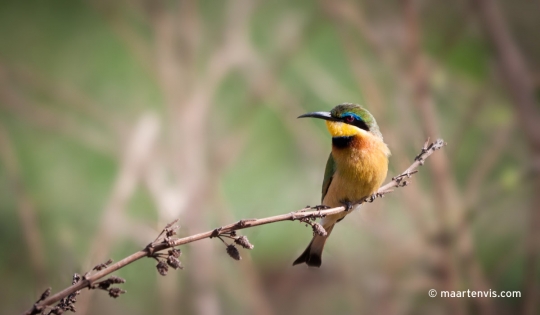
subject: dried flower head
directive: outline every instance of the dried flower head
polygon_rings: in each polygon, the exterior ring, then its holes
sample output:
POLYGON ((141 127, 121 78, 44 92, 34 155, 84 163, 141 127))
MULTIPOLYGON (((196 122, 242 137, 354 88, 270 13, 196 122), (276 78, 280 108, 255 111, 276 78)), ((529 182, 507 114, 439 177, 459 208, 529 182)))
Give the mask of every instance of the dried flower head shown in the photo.
POLYGON ((181 263, 178 258, 175 257, 171 255, 169 257, 168 255, 167 262, 168 266, 169 266, 176 270, 177 269, 183 269, 183 267, 181 264, 181 263))
POLYGON ((126 291, 119 288, 117 287, 115 287, 108 290, 109 294, 109 296, 114 297, 112 298, 117 298, 122 294, 126 293, 126 291))
POLYGON ((112 276, 108 278, 108 281, 112 282, 110 283, 119 284, 127 282, 125 280, 125 279, 115 276, 112 276))
POLYGON ((157 263, 156 267, 158 271, 162 276, 166 276, 168 272, 168 266, 163 260, 159 260, 158 265, 157 263))
POLYGON ((44 300, 50 296, 51 291, 51 287, 48 287, 42 294, 40 298, 36 303, 37 303, 44 300))
POLYGON ((178 229, 178 226, 174 226, 170 228, 168 228, 164 231, 166 231, 166 237, 170 237, 176 235, 176 229, 178 229))
POLYGON ((96 283, 89 288, 94 289, 98 288, 96 289, 108 290, 110 286, 114 284, 118 284, 125 283, 125 279, 116 276, 112 276, 107 279, 96 283))
POLYGON ((230 257, 236 260, 241 260, 241 257, 238 250, 235 245, 231 244, 228 244, 226 250, 227 252, 230 257))
POLYGON ((111 285, 111 283, 106 280, 104 281, 99 282, 95 284, 90 288, 95 288, 104 290, 108 290, 108 289, 111 285))
POLYGON ((169 250, 168 253, 171 256, 175 256, 173 257, 179 258, 181 254, 181 250, 179 249, 173 248, 169 250))
POLYGON ((72 285, 73 285, 77 283, 81 280, 81 276, 79 274, 75 273, 73 276, 72 281, 72 285))
POLYGON ((320 236, 327 236, 327 232, 322 225, 316 222, 314 222, 311 224, 314 233, 320 236))
MULTIPOLYGON (((80 290, 73 292, 66 297, 60 300, 60 302, 52 309, 50 313, 53 314, 61 314, 65 311, 69 311, 74 312, 76 311, 74 305, 77 301, 76 297, 80 294, 80 290)), ((73 276, 72 284, 76 284, 77 283, 81 280, 81 276, 79 274, 75 273, 73 276)))
POLYGON ((254 245, 251 244, 246 236, 241 236, 236 239, 235 240, 234 242, 239 245, 246 249, 248 249, 250 250, 254 248, 254 245))

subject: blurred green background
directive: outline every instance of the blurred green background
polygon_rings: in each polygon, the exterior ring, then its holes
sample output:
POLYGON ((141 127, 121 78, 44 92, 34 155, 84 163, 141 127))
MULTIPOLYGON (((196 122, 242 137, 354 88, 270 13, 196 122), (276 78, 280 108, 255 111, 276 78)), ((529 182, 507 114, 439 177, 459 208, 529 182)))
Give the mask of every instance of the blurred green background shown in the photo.
POLYGON ((327 110, 342 102, 361 103, 375 115, 391 152, 389 178, 407 168, 427 138, 443 137, 449 145, 430 158, 410 185, 349 215, 331 235, 320 270, 290 265, 311 238, 312 230, 297 222, 284 222, 242 231, 256 247, 251 251, 241 250, 242 261, 230 260, 220 240, 205 240, 181 247, 184 269, 161 277, 155 270, 155 260, 143 259, 116 272, 128 282, 120 286, 128 292, 115 300, 102 291, 83 291, 75 306, 79 314, 539 314, 539 198, 538 89, 540 85, 540 3, 536 1, 441 1, 329 1, 152 1, 3 1, 0 5, 0 274, 0 314, 18 313, 30 307, 48 285, 56 292, 70 284, 73 272, 83 273, 108 258, 118 260, 150 243, 167 222, 179 217, 179 237, 200 232, 241 219, 277 215, 319 203, 324 167, 331 143, 323 122, 295 119, 306 111, 327 110), (431 290, 520 290, 522 298, 429 298, 427 292, 431 290), (490 24, 492 6, 502 13, 490 24))

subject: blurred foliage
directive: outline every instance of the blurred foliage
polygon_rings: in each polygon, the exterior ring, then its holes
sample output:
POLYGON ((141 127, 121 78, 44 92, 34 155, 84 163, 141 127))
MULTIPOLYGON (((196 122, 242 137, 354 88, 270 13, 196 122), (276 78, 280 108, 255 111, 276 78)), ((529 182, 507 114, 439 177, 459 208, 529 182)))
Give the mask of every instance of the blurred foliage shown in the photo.
MULTIPOLYGON (((244 231, 256 248, 251 253, 241 249, 242 262, 231 261, 218 240, 207 240, 182 248, 184 269, 161 278, 148 258, 117 272, 128 281, 121 287, 129 292, 114 301, 101 292, 82 292, 78 314, 253 314, 454 313, 456 303, 472 314, 478 306, 478 300, 429 299, 429 288, 461 290, 475 287, 465 259, 477 261, 481 277, 492 290, 522 290, 527 217, 533 192, 527 176, 530 160, 511 105, 493 61, 494 53, 467 1, 434 1, 418 3, 421 55, 427 66, 427 91, 433 103, 438 134, 428 134, 412 89, 415 84, 404 3, 396 1, 239 1, 149 1, 5 1, 0 4, 0 274, 6 285, 0 287, 0 313, 15 313, 29 307, 49 284, 55 292, 68 285, 74 272, 83 273, 98 262, 91 256, 93 240, 105 232, 108 257, 118 260, 148 244, 167 221, 180 217, 180 237, 243 218, 260 217, 285 213, 319 203, 321 180, 330 145, 323 123, 294 120, 306 111, 326 110, 342 102, 362 103, 375 114, 392 152, 389 177, 407 167, 427 137, 442 137, 449 143, 443 153, 449 162, 447 184, 438 182, 427 164, 413 182, 413 187, 402 189, 348 217, 334 232, 328 244, 320 271, 289 266, 311 237, 311 230, 297 223, 283 222, 244 231), (448 250, 447 262, 456 273, 455 287, 449 288, 433 271, 440 248, 432 241, 429 228, 436 228, 441 212, 464 214, 465 234, 472 238, 472 258, 457 250, 448 250), (114 203, 116 186, 130 156, 125 154, 142 117, 155 117, 160 130, 141 166, 134 168, 135 188, 124 203, 114 203), (450 187, 452 200, 445 206, 437 197, 437 187, 450 187), (155 174, 170 190, 152 190, 152 179, 155 174), (428 231, 418 229, 418 221, 427 221, 428 231)), ((538 37, 539 21, 527 1, 501 1, 506 16, 537 80, 540 68, 538 37)), ((523 298, 490 299, 487 303, 500 313, 517 313, 523 298)))

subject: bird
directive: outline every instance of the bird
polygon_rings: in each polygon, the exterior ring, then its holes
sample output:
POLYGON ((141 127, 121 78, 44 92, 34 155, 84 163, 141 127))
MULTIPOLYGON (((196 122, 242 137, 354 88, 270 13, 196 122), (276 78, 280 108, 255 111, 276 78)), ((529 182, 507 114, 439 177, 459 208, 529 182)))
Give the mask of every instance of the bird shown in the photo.
POLYGON ((346 211, 324 217, 321 223, 327 233, 325 237, 314 233, 313 238, 303 253, 294 261, 293 265, 305 263, 311 267, 320 267, 322 263, 322 252, 327 239, 334 228, 335 224, 339 222, 354 209, 356 203, 374 194, 385 180, 387 174, 390 151, 384 141, 375 119, 369 111, 360 105, 351 103, 343 103, 336 106, 329 112, 322 111, 306 113, 297 118, 316 118, 325 120, 327 128, 332 138, 332 149, 327 161, 322 188, 322 206, 333 207, 345 206, 346 211))

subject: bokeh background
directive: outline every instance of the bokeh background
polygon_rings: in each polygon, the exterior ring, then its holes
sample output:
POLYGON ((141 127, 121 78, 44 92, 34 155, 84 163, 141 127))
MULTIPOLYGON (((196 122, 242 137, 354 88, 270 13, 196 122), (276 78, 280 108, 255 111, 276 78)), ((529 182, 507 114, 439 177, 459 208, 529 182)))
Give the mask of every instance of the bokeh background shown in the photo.
POLYGON ((331 142, 322 121, 295 119, 306 111, 327 110, 342 102, 362 103, 375 115, 391 151, 389 178, 407 168, 427 138, 443 137, 449 145, 431 157, 410 185, 349 215, 331 235, 320 270, 290 265, 310 240, 313 231, 299 222, 284 222, 242 231, 256 247, 251 251, 241 250, 242 261, 230 260, 220 240, 204 240, 181 248, 184 269, 159 276, 153 259, 144 259, 116 272, 128 282, 120 286, 128 292, 115 300, 102 291, 83 292, 76 305, 79 314, 539 314, 540 168, 539 96, 540 76, 540 2, 523 0, 393 1, 363 0, 275 1, 88 1, 58 0, 50 1, 3 1, 0 5, 0 253, 0 314, 18 313, 30 307, 45 288, 51 285, 54 293, 70 284, 73 272, 82 273, 108 258, 120 259, 150 243, 165 224, 178 217, 181 237, 241 219, 277 215, 319 203, 322 178, 331 142), (522 298, 429 298, 427 290, 520 290, 522 298))

